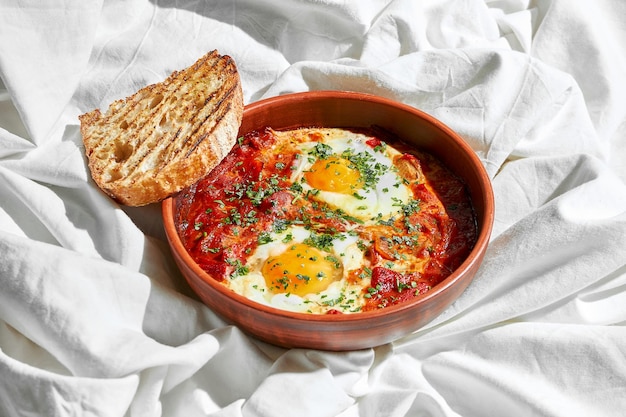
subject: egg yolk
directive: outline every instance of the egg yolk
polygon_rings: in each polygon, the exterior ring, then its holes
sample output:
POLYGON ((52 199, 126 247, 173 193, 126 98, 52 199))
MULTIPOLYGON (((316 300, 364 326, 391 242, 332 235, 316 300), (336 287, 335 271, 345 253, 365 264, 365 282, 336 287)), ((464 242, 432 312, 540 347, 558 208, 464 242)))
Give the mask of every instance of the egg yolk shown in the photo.
POLYGON ((324 290, 333 282, 341 278, 342 268, 339 260, 330 254, 302 243, 298 243, 290 246, 286 251, 276 256, 267 259, 262 268, 262 273, 269 289, 276 293, 290 293, 302 296, 312 293, 318 293, 324 290))
POLYGON ((306 180, 311 187, 321 190, 347 194, 352 194, 357 189, 362 188, 360 172, 355 168, 351 162, 346 159, 334 156, 323 159, 318 159, 304 175, 306 180))

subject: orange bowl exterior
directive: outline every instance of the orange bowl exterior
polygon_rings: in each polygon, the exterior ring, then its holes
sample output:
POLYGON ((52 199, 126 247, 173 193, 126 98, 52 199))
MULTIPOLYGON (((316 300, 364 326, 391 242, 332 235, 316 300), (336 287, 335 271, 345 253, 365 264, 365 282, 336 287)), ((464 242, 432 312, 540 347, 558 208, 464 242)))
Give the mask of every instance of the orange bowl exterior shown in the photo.
POLYGON ((216 313, 245 332, 263 341, 283 347, 328 350, 353 350, 372 347, 390 342, 417 330, 435 318, 459 296, 471 282, 483 259, 491 233, 494 214, 494 201, 490 180, 478 157, 463 139, 446 126, 431 116, 413 107, 380 97, 359 93, 335 91, 319 91, 284 95, 256 102, 246 106, 239 134, 261 129, 267 126, 280 130, 302 127, 362 127, 379 126, 418 148, 434 155, 465 182, 477 216, 478 234, 476 244, 467 259, 447 278, 425 294, 407 302, 375 311, 340 315, 315 315, 285 311, 259 304, 233 292, 210 276, 198 266, 185 249, 178 235, 174 219, 177 201, 175 196, 163 201, 162 210, 165 230, 174 258, 193 291, 216 313))

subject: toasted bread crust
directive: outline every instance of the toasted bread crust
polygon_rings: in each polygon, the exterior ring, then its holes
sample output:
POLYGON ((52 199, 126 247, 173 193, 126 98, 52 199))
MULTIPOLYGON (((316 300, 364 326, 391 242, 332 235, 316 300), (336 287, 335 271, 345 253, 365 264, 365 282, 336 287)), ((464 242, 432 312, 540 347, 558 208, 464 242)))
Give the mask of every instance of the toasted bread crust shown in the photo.
POLYGON ((80 116, 81 132, 92 178, 103 191, 120 203, 131 206, 139 206, 161 201, 197 181, 212 170, 227 154, 235 144, 243 113, 243 94, 235 62, 228 56, 221 56, 216 51, 212 51, 184 70, 174 72, 162 82, 144 87, 130 97, 113 102, 104 115, 97 109, 80 116))

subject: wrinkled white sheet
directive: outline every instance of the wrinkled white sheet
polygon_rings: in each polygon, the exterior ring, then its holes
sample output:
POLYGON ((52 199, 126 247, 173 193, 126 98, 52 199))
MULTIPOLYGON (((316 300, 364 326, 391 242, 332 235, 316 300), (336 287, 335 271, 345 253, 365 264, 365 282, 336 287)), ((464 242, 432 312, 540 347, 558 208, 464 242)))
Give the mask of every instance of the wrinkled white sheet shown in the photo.
POLYGON ((394 1, 280 0, 196 1, 192 0, 76 1, 1 0, 0 5, 0 367, 0 416, 430 416, 624 416, 626 405, 626 3, 620 0, 398 0, 394 1), (86 167, 76 116, 101 107, 190 64, 212 48, 234 57, 241 73, 246 103, 289 92, 325 89, 355 90, 386 96, 428 111, 459 132, 477 152, 492 178, 496 199, 496 219, 491 244, 480 272, 462 297, 426 328, 388 345, 361 351, 338 353, 281 349, 256 341, 227 325, 191 296, 165 245, 159 205, 133 209, 116 206, 93 185, 86 167))

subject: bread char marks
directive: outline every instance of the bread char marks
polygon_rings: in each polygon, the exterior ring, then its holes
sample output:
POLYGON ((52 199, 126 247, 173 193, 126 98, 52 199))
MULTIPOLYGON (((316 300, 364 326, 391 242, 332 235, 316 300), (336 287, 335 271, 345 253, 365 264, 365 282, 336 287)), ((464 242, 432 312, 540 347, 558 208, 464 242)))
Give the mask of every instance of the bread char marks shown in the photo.
MULTIPOLYGON (((212 94, 208 100, 216 99, 215 113, 218 115, 214 115, 215 123, 211 124, 209 131, 198 134, 199 130, 211 116, 211 114, 207 114, 202 123, 198 125, 194 131, 188 138, 197 138, 188 149, 184 157, 188 157, 204 140, 212 135, 215 128, 231 109, 231 97, 236 94, 237 86, 232 82, 230 87, 227 91, 223 89, 218 92, 225 93, 220 95, 212 94)), ((176 149, 177 154, 181 149, 176 149)))
MULTIPOLYGON (((130 178, 141 176, 150 171, 155 175, 171 161, 189 156, 203 140, 210 136, 230 107, 222 103, 231 103, 226 99, 235 93, 237 86, 231 79, 230 74, 233 70, 228 59, 220 59, 218 54, 207 57, 185 71, 182 87, 175 83, 166 81, 165 86, 166 91, 149 100, 144 100, 140 97, 133 102, 126 113, 120 115, 121 123, 126 123, 130 129, 136 126, 131 138, 135 150, 132 163, 128 165, 129 170, 126 175, 130 178), (222 77, 218 80, 205 78, 202 68, 207 63, 212 70, 220 74, 228 68, 229 77, 222 77), (147 109, 149 109, 149 116, 141 126, 137 126, 136 119, 147 109), (170 123, 180 126, 174 133, 168 133, 170 123), (229 89, 221 88, 224 79, 230 81, 229 89), (213 119, 210 126, 205 126, 206 121, 213 119), (165 94, 169 99, 162 100, 165 94), (167 133, 170 137, 162 137, 167 133)), ((151 91, 147 96, 152 96, 151 91)))
MULTIPOLYGON (((191 132, 181 134, 180 128, 176 133, 176 135, 170 143, 167 156, 168 160, 172 160, 181 154, 183 158, 189 157, 205 139, 212 136, 216 128, 231 108, 232 98, 236 93, 238 86, 231 74, 235 72, 229 60, 219 59, 212 63, 212 70, 222 75, 219 86, 213 89, 209 95, 199 101, 193 101, 198 108, 203 110, 195 116, 194 109, 188 109, 190 116, 188 122, 191 127, 191 132), (178 138, 182 138, 182 143, 177 143, 178 138), (221 85, 222 80, 225 80, 225 84, 221 85)), ((222 152, 215 149, 216 143, 213 143, 211 147, 213 152, 218 154, 222 152)))
POLYGON ((96 109, 79 116, 81 133, 92 177, 98 186, 107 194, 120 203, 135 206, 158 202, 191 185, 209 172, 222 160, 235 144, 243 113, 243 91, 235 62, 231 57, 211 51, 188 68, 173 73, 162 82, 144 87, 131 96, 112 102, 104 114, 96 109))

